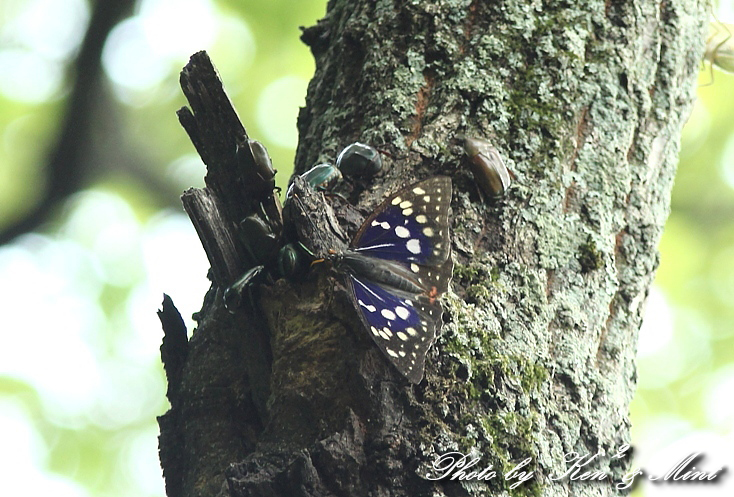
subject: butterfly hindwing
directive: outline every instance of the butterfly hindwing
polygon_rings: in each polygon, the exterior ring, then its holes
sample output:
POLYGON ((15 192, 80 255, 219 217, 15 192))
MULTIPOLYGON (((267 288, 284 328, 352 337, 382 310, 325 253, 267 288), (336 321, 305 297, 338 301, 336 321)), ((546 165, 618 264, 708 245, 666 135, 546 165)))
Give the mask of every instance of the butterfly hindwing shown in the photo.
POLYGON ((428 266, 439 266, 449 258, 450 248, 448 227, 451 196, 451 179, 439 176, 427 179, 404 188, 391 196, 376 208, 366 220, 352 241, 353 250, 372 257, 428 266))
POLYGON ((401 373, 412 383, 417 383, 423 378, 425 356, 436 336, 437 324, 441 317, 441 308, 439 303, 419 295, 414 296, 406 295, 354 275, 349 275, 348 283, 361 319, 376 344, 401 373))

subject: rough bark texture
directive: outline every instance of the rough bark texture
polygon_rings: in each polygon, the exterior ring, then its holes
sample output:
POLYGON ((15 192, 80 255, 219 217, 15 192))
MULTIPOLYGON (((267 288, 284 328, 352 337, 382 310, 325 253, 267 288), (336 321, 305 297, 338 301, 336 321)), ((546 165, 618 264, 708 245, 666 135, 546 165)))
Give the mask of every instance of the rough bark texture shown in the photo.
MULTIPOLYGON (((628 406, 635 385, 635 343, 645 299, 658 261, 656 247, 667 215, 681 128, 689 112, 703 47, 706 3, 689 0, 565 3, 437 1, 396 2, 331 0, 324 20, 303 32, 318 64, 299 123, 298 171, 333 156, 346 144, 357 139, 389 150, 384 173, 371 181, 352 183, 351 199, 367 212, 392 188, 438 173, 454 178, 452 230, 455 263, 453 292, 445 297, 444 329, 428 358, 424 382, 412 387, 398 375, 370 342, 335 275, 323 270, 298 286, 281 280, 262 288, 260 303, 266 323, 222 311, 221 290, 228 279, 215 269, 215 284, 199 316, 199 326, 190 341, 170 411, 161 419, 161 453, 169 496, 416 495, 616 495, 613 484, 627 469, 627 460, 610 458, 629 440, 628 406), (456 138, 461 134, 489 138, 507 160, 516 180, 504 199, 491 204, 482 201, 456 138), (452 451, 472 453, 502 473, 530 456, 534 479, 513 489, 501 476, 486 482, 431 481, 425 478, 436 455, 452 451), (564 453, 601 454, 590 469, 599 469, 610 478, 605 482, 550 481, 567 470, 564 453), (168 462, 164 454, 170 443, 180 452, 168 462), (253 342, 267 328, 269 343, 253 342)), ((226 195, 216 192, 229 231, 237 216, 226 195)), ((210 146, 234 144, 236 137, 212 137, 210 146)), ((194 121, 205 115, 194 107, 194 121)), ((205 157, 211 179, 213 164, 205 157)))

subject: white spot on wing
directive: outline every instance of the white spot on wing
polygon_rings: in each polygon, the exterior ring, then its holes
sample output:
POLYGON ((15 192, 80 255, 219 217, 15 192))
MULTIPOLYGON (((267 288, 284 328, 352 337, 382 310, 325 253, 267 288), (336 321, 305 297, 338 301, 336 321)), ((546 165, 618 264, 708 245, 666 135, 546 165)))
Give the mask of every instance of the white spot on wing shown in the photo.
POLYGON ((413 209, 411 208, 407 208, 403 210, 402 213, 405 216, 409 216, 413 213, 413 209))
POLYGON ((420 269, 418 265, 414 263, 411 263, 410 266, 410 268, 413 272, 418 273, 420 269))
POLYGON ((395 308, 395 312, 401 319, 405 320, 409 317, 410 313, 405 307, 399 306, 395 308))
POLYGON ((401 197, 397 196, 391 202, 392 205, 396 205, 402 202, 402 201, 401 197))
POLYGON ((406 228, 403 226, 399 226, 395 228, 395 232, 398 237, 403 238, 408 238, 410 235, 410 231, 406 228))
POLYGON ((376 307, 374 305, 366 304, 361 300, 358 300, 359 305, 363 307, 369 311, 370 312, 374 312, 376 311, 376 307))
POLYGON ((398 354, 394 351, 392 349, 386 348, 386 352, 392 357, 397 358, 398 356, 398 354))
POLYGON ((410 207, 412 207, 413 203, 407 199, 399 204, 399 207, 402 209, 406 209, 410 207))
POLYGON ((394 313, 388 309, 382 309, 381 312, 382 316, 391 321, 392 319, 393 321, 396 317, 395 313, 394 313))
POLYGON ((399 330, 396 334, 399 339, 403 341, 407 341, 408 340, 408 336, 404 333, 400 331, 399 330))
POLYGON ((425 227, 422 231, 424 235, 428 237, 432 237, 434 236, 434 232, 432 228, 430 227, 425 227))
POLYGON ((414 193, 417 195, 421 195, 425 193, 425 190, 420 187, 417 187, 413 189, 413 193, 414 193))
POLYGON ((420 254, 421 250, 420 243, 418 239, 410 239, 406 244, 406 246, 407 250, 413 254, 420 254))

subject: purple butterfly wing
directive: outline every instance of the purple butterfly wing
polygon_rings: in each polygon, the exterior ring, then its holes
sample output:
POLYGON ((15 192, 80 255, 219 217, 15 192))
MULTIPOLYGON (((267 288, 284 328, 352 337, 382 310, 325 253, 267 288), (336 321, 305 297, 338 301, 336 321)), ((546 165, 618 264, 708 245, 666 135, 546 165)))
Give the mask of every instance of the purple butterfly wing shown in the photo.
POLYGON ((353 250, 372 257, 431 266, 439 266, 450 256, 449 230, 449 210, 451 198, 451 180, 446 177, 433 177, 405 188, 384 201, 365 221, 352 242, 353 250))
POLYGON ((437 329, 437 323, 441 315, 441 306, 436 300, 432 302, 426 297, 401 294, 370 281, 349 274, 348 283, 353 293, 360 317, 375 343, 404 376, 413 383, 418 383, 422 379, 426 354, 435 338, 437 329))
POLYGON ((426 354, 440 329, 442 312, 438 297, 448 289, 453 269, 453 263, 450 256, 449 215, 451 196, 451 179, 444 177, 434 177, 406 187, 390 197, 376 208, 366 220, 352 241, 351 250, 374 260, 373 265, 388 271, 394 271, 389 264, 378 262, 382 260, 391 261, 407 268, 413 276, 409 278, 423 290, 419 293, 411 294, 375 281, 354 272, 348 275, 347 280, 353 300, 362 321, 376 344, 401 373, 411 382, 417 383, 422 379, 426 354))

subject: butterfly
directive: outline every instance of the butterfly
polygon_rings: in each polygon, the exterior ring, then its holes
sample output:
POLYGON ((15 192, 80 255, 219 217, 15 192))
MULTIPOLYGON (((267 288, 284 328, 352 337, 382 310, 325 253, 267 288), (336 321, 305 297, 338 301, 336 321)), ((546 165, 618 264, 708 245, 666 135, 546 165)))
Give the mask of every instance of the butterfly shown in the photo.
POLYGON ((412 383, 418 383, 423 379, 425 358, 442 324, 442 309, 438 298, 448 290, 453 270, 449 232, 449 211, 452 189, 450 178, 438 176, 408 186, 390 196, 369 215, 355 235, 348 248, 329 257, 335 268, 344 274, 351 299, 364 326, 375 343, 393 365, 412 383))

